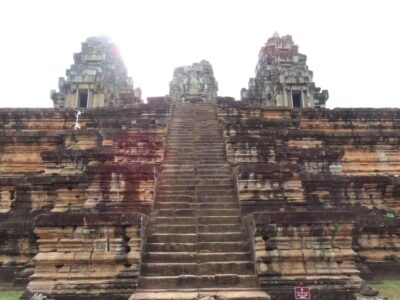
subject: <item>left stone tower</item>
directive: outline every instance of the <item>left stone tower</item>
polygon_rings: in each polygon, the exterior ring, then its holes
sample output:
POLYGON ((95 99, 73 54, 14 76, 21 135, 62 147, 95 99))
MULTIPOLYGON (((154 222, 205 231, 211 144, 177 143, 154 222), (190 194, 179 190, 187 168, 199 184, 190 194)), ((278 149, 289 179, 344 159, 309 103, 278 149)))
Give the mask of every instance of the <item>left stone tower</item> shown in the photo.
POLYGON ((81 44, 81 52, 74 54, 74 62, 66 72, 66 80, 63 76, 59 78, 59 93, 52 89, 51 96, 55 108, 62 108, 73 107, 84 108, 107 107, 112 106, 120 107, 127 106, 134 103, 141 102, 140 89, 133 90, 133 80, 127 76, 127 70, 120 54, 117 46, 111 42, 109 38, 105 37, 91 37, 81 44))

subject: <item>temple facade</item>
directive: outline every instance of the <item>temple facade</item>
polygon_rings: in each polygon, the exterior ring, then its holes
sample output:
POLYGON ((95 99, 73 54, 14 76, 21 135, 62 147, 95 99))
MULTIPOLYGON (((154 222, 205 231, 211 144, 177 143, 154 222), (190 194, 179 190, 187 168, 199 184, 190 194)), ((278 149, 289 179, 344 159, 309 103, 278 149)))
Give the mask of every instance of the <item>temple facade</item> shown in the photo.
POLYGON ((135 103, 140 102, 141 94, 140 89, 134 90, 132 78, 128 77, 126 67, 116 45, 111 42, 107 37, 91 37, 82 43, 81 52, 74 54, 74 62, 66 72, 66 78, 62 77, 59 78, 59 93, 52 89, 51 96, 55 108, 66 108, 71 107, 84 108, 88 108, 117 106, 121 107, 135 103))
POLYGON ((329 96, 315 87, 304 55, 299 54, 291 38, 274 36, 261 51, 256 76, 250 89, 243 91, 243 101, 217 96, 217 84, 210 64, 206 61, 175 69, 169 97, 149 97, 147 103, 140 103, 116 48, 105 38, 90 38, 85 42, 65 80, 60 81, 60 93, 52 93, 57 109, 31 108, 22 109, 0 108, 0 296, 2 287, 25 286, 21 300, 43 299, 64 300, 164 300, 168 299, 225 300, 293 300, 298 287, 306 289, 313 300, 386 300, 377 290, 367 285, 370 280, 398 279, 400 272, 400 165, 399 136, 400 109, 344 108, 331 109, 321 108, 329 96), (74 111, 73 106, 80 108, 105 108, 74 111))
POLYGON ((268 39, 267 43, 261 49, 259 53, 259 59, 255 71, 255 78, 250 78, 248 85, 248 89, 241 89, 241 99, 259 103, 267 107, 273 106, 299 108, 316 107, 324 107, 329 95, 327 90, 322 90, 314 85, 313 78, 313 72, 309 70, 306 62, 307 56, 298 52, 298 46, 294 44, 293 38, 289 35, 280 37, 276 32, 273 37, 268 39))
POLYGON ((217 96, 218 84, 214 77, 213 69, 210 63, 204 59, 200 63, 195 63, 190 66, 185 66, 179 67, 174 70, 173 78, 170 84, 170 90, 169 94, 174 102, 215 102, 217 96))

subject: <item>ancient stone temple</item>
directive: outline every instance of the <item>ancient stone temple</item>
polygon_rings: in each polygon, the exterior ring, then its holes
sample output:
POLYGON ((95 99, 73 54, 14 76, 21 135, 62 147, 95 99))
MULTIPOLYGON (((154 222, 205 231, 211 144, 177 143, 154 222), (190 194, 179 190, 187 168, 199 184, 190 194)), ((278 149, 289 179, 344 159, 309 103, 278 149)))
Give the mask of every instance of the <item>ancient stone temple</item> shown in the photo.
POLYGON ((400 273, 400 158, 400 109, 343 109, 271 107, 250 100, 242 101, 217 97, 214 102, 201 98, 182 98, 173 104, 168 97, 154 97, 147 103, 135 103, 127 107, 89 107, 78 117, 73 108, 47 109, 0 109, 0 285, 20 285, 26 288, 22 300, 45 296, 50 300, 109 300, 294 300, 294 287, 310 288, 312 300, 355 299, 359 296, 372 300, 377 291, 364 286, 367 280, 383 278, 398 278, 400 273))
POLYGON ((259 59, 255 71, 255 78, 250 78, 247 90, 242 88, 241 95, 242 100, 247 100, 254 103, 259 103, 266 107, 275 106, 281 106, 297 108, 306 107, 324 107, 329 96, 327 90, 322 91, 316 87, 313 81, 313 72, 309 70, 306 61, 306 56, 298 52, 298 46, 295 45, 290 35, 282 36, 275 34, 271 39, 270 37, 264 47, 262 47, 259 53, 259 59))
POLYGON ((54 107, 59 108, 69 107, 88 108, 118 106, 120 107, 140 102, 141 93, 140 89, 134 90, 132 79, 127 76, 127 70, 117 47, 107 37, 91 37, 82 43, 81 53, 74 53, 74 63, 66 72, 67 78, 59 77, 59 92, 51 90, 51 98, 54 103, 54 107))
POLYGON ((169 94, 174 102, 215 102, 217 96, 218 84, 214 77, 212 65, 207 60, 203 60, 199 63, 195 63, 191 66, 185 66, 179 67, 174 70, 173 78, 170 84, 170 90, 169 94))

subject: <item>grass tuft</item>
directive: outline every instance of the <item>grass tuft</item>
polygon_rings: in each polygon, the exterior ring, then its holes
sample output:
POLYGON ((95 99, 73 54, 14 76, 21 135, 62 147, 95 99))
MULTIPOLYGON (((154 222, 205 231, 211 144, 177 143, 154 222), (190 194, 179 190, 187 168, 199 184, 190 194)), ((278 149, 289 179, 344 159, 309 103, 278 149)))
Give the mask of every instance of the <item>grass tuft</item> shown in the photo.
POLYGON ((0 300, 18 300, 21 296, 23 292, 23 291, 20 290, 16 291, 1 291, 0 289, 0 300))
POLYGON ((381 282, 372 283, 368 284, 373 287, 378 289, 382 295, 386 296, 390 300, 400 300, 400 279, 396 279, 398 280, 385 280, 381 282))

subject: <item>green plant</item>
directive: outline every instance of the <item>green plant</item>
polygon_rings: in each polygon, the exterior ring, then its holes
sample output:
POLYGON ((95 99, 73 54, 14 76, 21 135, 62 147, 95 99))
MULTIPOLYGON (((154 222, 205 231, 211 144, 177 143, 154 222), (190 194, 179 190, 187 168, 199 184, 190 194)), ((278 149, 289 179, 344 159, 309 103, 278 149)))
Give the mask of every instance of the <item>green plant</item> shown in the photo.
POLYGON ((385 219, 387 219, 391 220, 396 218, 395 214, 393 213, 386 213, 384 216, 385 219))
POLYGON ((0 300, 18 300, 21 296, 23 292, 24 291, 17 290, 19 291, 1 291, 0 289, 0 300))
POLYGON ((381 282, 374 283, 368 284, 371 286, 379 290, 382 295, 386 296, 390 300, 400 300, 400 280, 398 279, 396 280, 385 280, 381 282))

